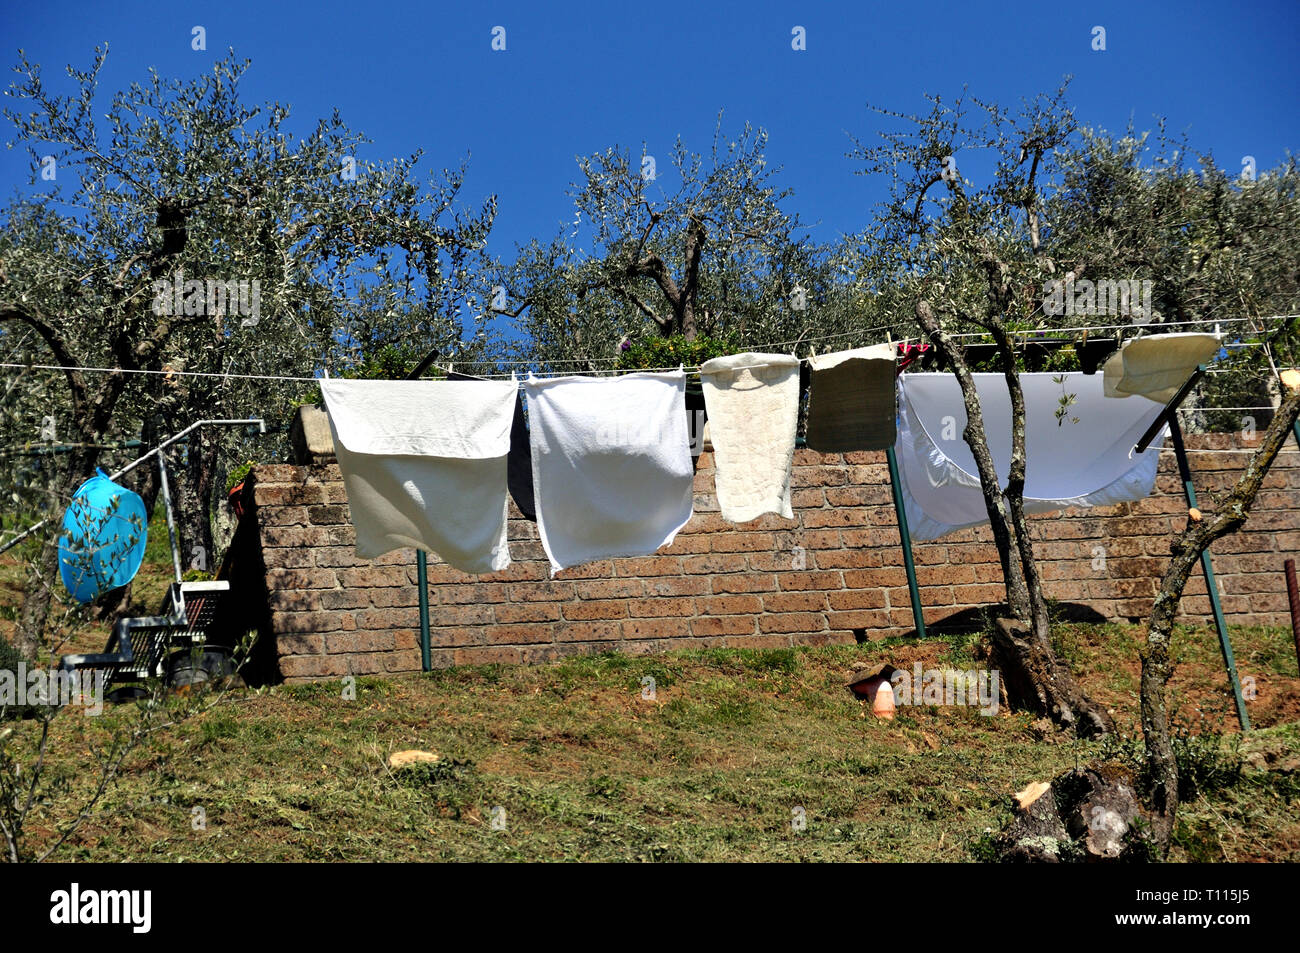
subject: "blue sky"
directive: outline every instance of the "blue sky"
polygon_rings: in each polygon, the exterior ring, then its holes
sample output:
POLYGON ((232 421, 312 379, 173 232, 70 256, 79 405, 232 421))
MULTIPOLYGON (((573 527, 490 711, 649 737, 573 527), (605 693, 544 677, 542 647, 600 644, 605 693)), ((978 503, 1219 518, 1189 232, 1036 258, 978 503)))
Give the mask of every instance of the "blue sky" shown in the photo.
MULTIPOLYGON (((1148 129, 1158 114, 1227 167, 1239 170, 1242 155, 1254 155, 1261 169, 1278 163, 1299 141, 1300 5, 1291 0, 1250 3, 1148 2, 881 3, 661 2, 653 4, 315 2, 301 5, 231 0, 222 3, 72 2, 9 3, 0 15, 0 45, 12 65, 21 46, 55 83, 67 62, 84 67, 96 42, 111 44, 104 88, 119 89, 155 65, 164 75, 195 76, 229 47, 254 61, 241 93, 253 102, 275 99, 292 104, 300 132, 337 106, 350 124, 375 140, 369 158, 382 159, 424 148, 431 167, 453 166, 470 155, 465 198, 501 197, 492 251, 509 257, 516 242, 551 237, 574 214, 564 189, 576 176, 575 156, 619 144, 665 157, 678 133, 692 149, 707 150, 719 109, 729 130, 749 121, 770 131, 769 155, 796 193, 790 204, 824 241, 867 225, 882 184, 853 174, 849 134, 871 139, 881 120, 866 109, 866 102, 904 111, 923 109, 925 91, 951 97, 963 88, 1006 105, 1058 85, 1064 74, 1073 74, 1072 99, 1079 117, 1089 124, 1120 131, 1129 121, 1148 129), (206 28, 207 52, 191 50, 192 26, 206 28), (793 27, 806 28, 807 50, 791 50, 793 27), (1093 27, 1106 28, 1106 51, 1091 50, 1093 27), (490 49, 495 26, 506 27, 506 51, 490 49)), ((26 160, 17 150, 0 152, 0 184, 25 190, 26 160)))

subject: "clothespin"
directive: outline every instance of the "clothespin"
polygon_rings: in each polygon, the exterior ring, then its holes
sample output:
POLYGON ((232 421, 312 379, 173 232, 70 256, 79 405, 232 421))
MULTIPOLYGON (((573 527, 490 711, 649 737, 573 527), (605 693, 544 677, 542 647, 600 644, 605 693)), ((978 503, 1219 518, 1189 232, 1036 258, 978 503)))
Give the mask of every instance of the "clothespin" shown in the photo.
POLYGON ((1214 335, 1216 339, 1221 341, 1223 337, 1220 324, 1217 321, 1215 324, 1214 335))

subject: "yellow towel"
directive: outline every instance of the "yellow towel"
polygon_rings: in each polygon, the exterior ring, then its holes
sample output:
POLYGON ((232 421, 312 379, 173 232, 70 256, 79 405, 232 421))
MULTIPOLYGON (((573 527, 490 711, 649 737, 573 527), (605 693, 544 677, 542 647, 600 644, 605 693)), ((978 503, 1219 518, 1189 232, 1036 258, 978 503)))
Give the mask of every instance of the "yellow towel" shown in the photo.
POLYGON ((1125 342, 1122 348, 1108 359, 1103 368, 1103 384, 1105 397, 1120 398, 1139 395, 1163 404, 1170 400, 1198 365, 1209 359, 1221 346, 1214 334, 1188 332, 1151 335, 1125 342))

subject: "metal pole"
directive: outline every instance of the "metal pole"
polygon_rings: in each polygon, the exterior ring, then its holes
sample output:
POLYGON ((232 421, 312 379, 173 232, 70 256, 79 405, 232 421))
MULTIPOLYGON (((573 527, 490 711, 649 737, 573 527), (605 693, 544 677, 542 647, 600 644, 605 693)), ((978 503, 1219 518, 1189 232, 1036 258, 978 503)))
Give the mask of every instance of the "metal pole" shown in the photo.
MULTIPOLYGON (((422 549, 416 549, 416 559, 422 671, 427 672, 431 671, 431 640, 428 595, 427 555, 422 549)), ((433 363, 441 355, 437 348, 429 352, 425 357, 408 376, 408 380, 418 379, 433 363)))
POLYGON ((427 555, 423 550, 417 549, 416 554, 420 628, 420 640, 422 664, 422 671, 427 672, 431 671, 431 641, 428 596, 427 563, 427 555))
POLYGON ((157 452, 157 457, 160 476, 160 490, 164 503, 167 527, 176 583, 182 582, 182 573, 171 498, 164 455, 157 452))
MULTIPOLYGON (((179 432, 145 454, 131 462, 124 467, 108 475, 109 480, 115 480, 147 461, 162 450, 182 439, 193 430, 206 425, 235 426, 258 426, 260 434, 266 432, 265 420, 260 417, 242 420, 207 420, 199 421, 179 432)), ((2 554, 32 534, 38 531, 48 523, 48 519, 42 519, 17 536, 0 545, 0 554, 2 554)))
POLYGON ((925 626, 916 575, 909 528, 900 483, 900 474, 893 446, 886 447, 886 453, 892 494, 903 552, 907 581, 917 637, 922 638, 926 636, 925 626))
MULTIPOLYGON (((1227 626, 1220 603, 1209 547, 1201 552, 1201 563, 1225 665, 1231 685, 1240 726, 1243 732, 1250 732, 1250 725, 1229 638, 1227 626)), ((1175 415, 1169 416, 1169 429, 1188 507, 1196 508, 1196 498, 1180 426, 1175 415)))
POLYGON ((1287 583, 1289 606, 1298 665, 1300 665, 1300 591, 1298 591, 1296 569, 1294 559, 1287 559, 1284 564, 1287 583))

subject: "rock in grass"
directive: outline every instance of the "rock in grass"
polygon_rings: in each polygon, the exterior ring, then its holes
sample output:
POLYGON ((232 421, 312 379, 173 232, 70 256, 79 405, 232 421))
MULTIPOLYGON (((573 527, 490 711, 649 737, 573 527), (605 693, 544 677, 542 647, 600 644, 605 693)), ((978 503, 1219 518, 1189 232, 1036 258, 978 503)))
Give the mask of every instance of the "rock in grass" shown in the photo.
POLYGON ((410 749, 392 753, 388 759, 388 767, 392 770, 398 770, 415 764, 437 762, 441 760, 439 756, 432 752, 415 749, 410 749))

